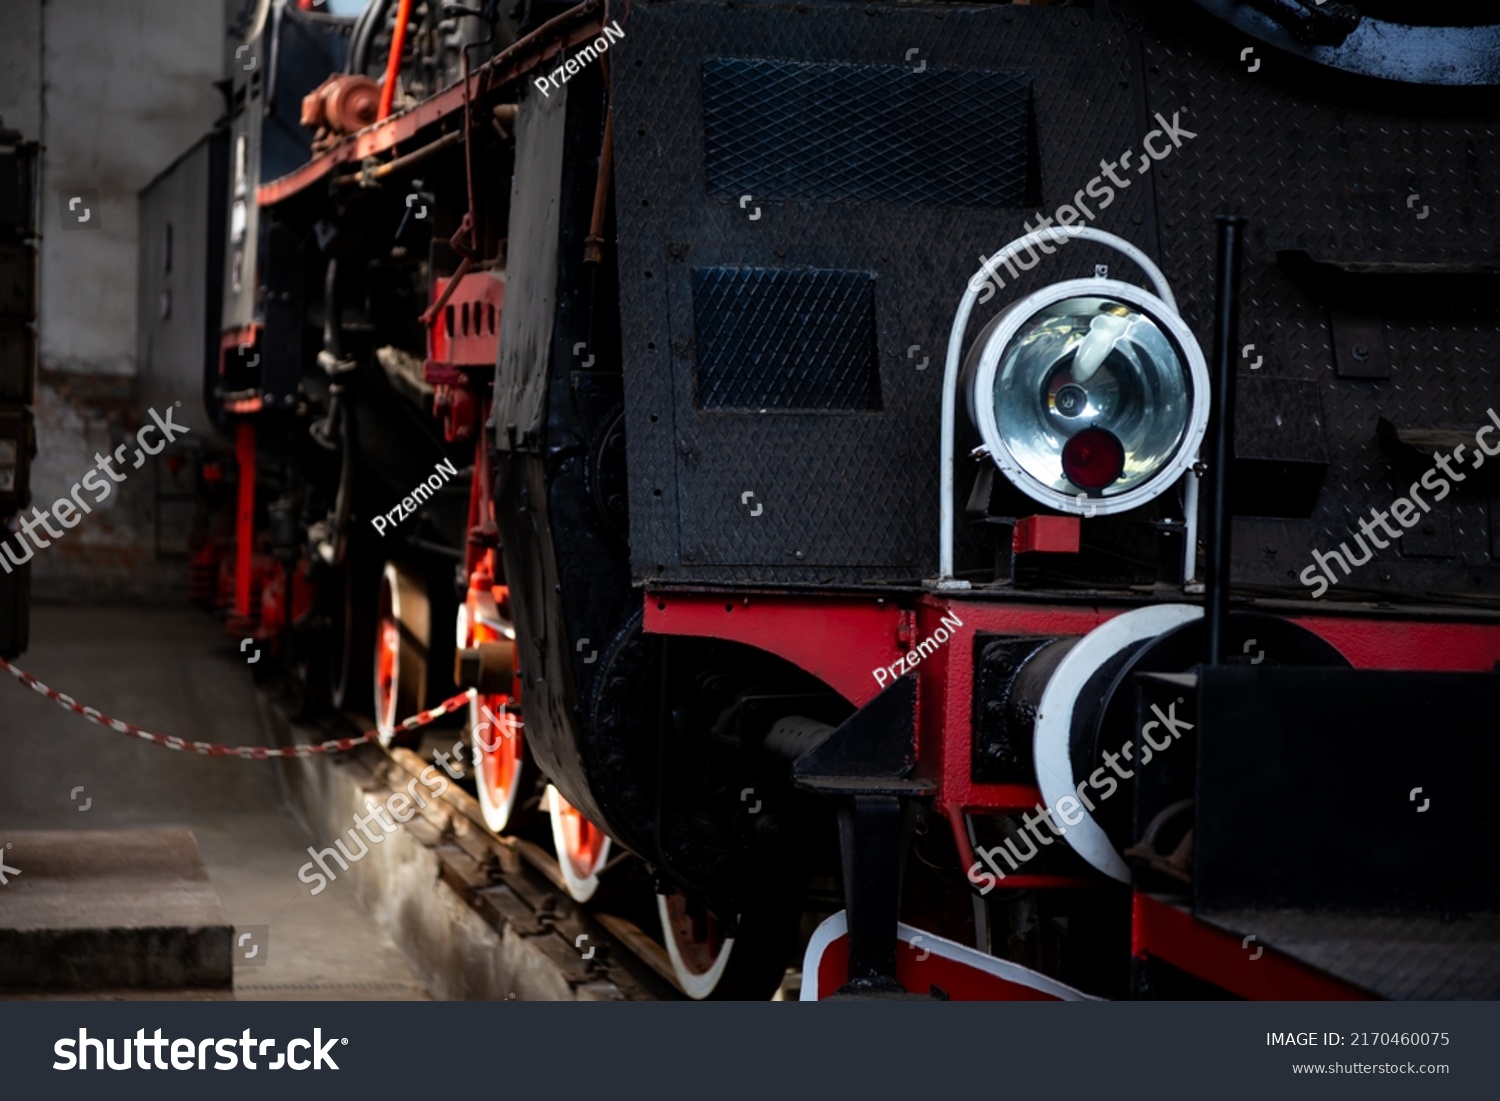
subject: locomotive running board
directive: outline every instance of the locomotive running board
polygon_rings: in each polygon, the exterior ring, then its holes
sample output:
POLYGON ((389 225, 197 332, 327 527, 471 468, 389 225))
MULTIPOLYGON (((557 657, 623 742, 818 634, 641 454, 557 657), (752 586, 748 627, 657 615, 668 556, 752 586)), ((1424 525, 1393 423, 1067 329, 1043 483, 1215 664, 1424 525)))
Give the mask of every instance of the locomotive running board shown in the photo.
MULTIPOLYGON (((1188 737, 1137 765, 1134 837, 1184 799, 1192 807, 1191 885, 1163 895, 1136 894, 1134 939, 1137 959, 1157 958, 1242 997, 1314 998, 1371 996, 1398 1000, 1496 997, 1500 984, 1500 858, 1487 842, 1493 816, 1487 786, 1500 767, 1494 716, 1500 709, 1500 676, 1490 673, 1428 672, 1272 665, 1278 654, 1271 646, 1251 664, 1202 668, 1197 675, 1139 675, 1136 726, 1151 745, 1154 716, 1175 714, 1188 737)), ((1159 889, 1169 881, 1142 869, 1136 891, 1159 889)))
MULTIPOLYGON (((970 947, 905 924, 898 924, 896 935, 901 949, 897 955, 897 976, 903 990, 938 1000, 969 1001, 1054 1001, 1098 999, 1023 966, 991 956, 970 947)), ((847 914, 841 910, 822 922, 811 937, 803 962, 802 1001, 816 1001, 842 992, 843 977, 847 972, 850 955, 847 914)))

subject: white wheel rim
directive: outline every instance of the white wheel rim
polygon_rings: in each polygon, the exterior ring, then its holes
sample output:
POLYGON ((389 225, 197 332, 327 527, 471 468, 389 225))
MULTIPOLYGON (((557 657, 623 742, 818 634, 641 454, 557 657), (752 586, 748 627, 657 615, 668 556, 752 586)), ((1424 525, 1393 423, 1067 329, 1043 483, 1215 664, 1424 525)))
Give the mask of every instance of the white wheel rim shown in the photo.
POLYGON ((491 734, 488 741, 505 736, 495 732, 494 723, 483 714, 479 700, 475 698, 469 704, 471 736, 476 764, 476 789, 486 827, 498 834, 504 831, 513 812, 521 785, 520 780, 525 767, 524 758, 517 758, 510 786, 502 798, 497 800, 483 776, 484 765, 480 740, 483 736, 477 733, 481 723, 489 723, 491 734))
MULTIPOLYGON (((524 766, 524 756, 517 756, 509 787, 499 800, 485 779, 484 745, 493 745, 506 735, 498 730, 497 719, 493 712, 486 713, 482 696, 477 694, 471 697, 469 705, 470 738, 475 767, 475 787, 486 827, 496 834, 503 833, 514 810, 521 784, 524 766), (482 727, 488 730, 488 736, 480 733, 482 727)), ((460 649, 473 646, 473 627, 467 601, 458 608, 456 642, 460 649)), ((498 615, 490 607, 491 617, 498 625, 498 615)), ((479 619, 485 621, 484 609, 480 609, 479 619)))
POLYGON ((576 902, 586 902, 592 897, 599 885, 599 872, 607 862, 612 846, 612 841, 607 835, 590 872, 587 876, 580 876, 568 854, 562 805, 565 801, 554 785, 548 784, 546 795, 558 865, 569 894, 576 902))
POLYGON ((689 968, 682 956, 677 940, 673 933, 667 895, 657 894, 658 911, 663 933, 663 937, 677 981, 685 993, 694 1000, 701 1000, 709 996, 717 986, 727 968, 735 938, 726 938, 720 951, 708 972, 698 973, 689 968))
MULTIPOLYGON (((391 682, 388 697, 381 699, 381 667, 382 655, 386 644, 384 639, 385 623, 383 618, 377 621, 377 648, 375 656, 375 699, 376 723, 381 746, 390 746, 396 732, 396 724, 404 718, 398 714, 401 691, 401 664, 399 647, 403 644, 398 640, 396 653, 391 660, 391 682)), ((384 568, 381 585, 383 591, 389 594, 389 615, 399 629, 402 620, 401 602, 402 588, 400 574, 395 564, 388 561, 384 568)))

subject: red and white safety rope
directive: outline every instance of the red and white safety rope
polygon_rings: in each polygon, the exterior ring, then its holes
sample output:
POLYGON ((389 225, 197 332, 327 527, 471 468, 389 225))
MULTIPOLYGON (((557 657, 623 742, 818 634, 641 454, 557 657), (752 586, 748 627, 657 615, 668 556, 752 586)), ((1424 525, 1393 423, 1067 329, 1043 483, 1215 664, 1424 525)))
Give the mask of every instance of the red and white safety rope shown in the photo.
MULTIPOLYGON (((358 737, 333 739, 316 744, 281 747, 247 746, 234 747, 198 741, 189 741, 175 736, 149 732, 133 724, 109 717, 92 708, 80 705, 74 699, 43 684, 5 659, 0 658, 0 666, 20 682, 69 710, 100 726, 174 750, 189 751, 208 756, 235 756, 246 759, 301 758, 350 750, 379 739, 379 730, 371 730, 358 737)), ((398 724, 397 730, 407 731, 419 728, 467 704, 473 690, 454 695, 437 707, 422 711, 398 724)))

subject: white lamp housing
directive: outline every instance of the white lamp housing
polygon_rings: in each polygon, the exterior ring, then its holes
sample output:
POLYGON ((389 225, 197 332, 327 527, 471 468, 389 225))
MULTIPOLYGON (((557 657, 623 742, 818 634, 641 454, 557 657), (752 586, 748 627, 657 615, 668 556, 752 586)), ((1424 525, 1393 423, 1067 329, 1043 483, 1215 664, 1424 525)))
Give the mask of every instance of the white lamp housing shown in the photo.
POLYGON ((989 324, 971 348, 963 378, 970 414, 990 457, 1017 489, 1044 506, 1072 514, 1107 515, 1140 507, 1171 487, 1194 461, 1207 426, 1209 383, 1206 362, 1197 342, 1177 313, 1158 297, 1126 283, 1107 279, 1074 279, 1042 289, 1012 304, 989 324), (1064 455, 1069 440, 1080 432, 1109 433, 1121 446, 1118 474, 1106 469, 1097 483, 1075 470, 1071 478, 1064 455))
MULTIPOLYGON (((1169 489, 1194 465, 1207 422, 1210 396, 1206 362, 1195 338, 1181 319, 1171 289, 1161 271, 1142 251, 1121 238, 1089 226, 1045 228, 1016 239, 988 259, 969 281, 955 314, 946 353, 942 408, 939 573, 932 585, 942 590, 970 587, 953 575, 956 410, 965 336, 978 295, 991 274, 1013 257, 1043 241, 1087 240, 1115 249, 1145 273, 1155 292, 1104 278, 1063 281, 1012 304, 988 325, 970 352, 967 386, 970 411, 989 455, 1009 480, 1034 500, 1060 511, 1094 516, 1135 508, 1169 489), (1078 486, 1066 478, 1057 441, 1073 437, 1068 422, 1102 429, 1122 452, 1119 476, 1099 485, 1078 486), (1033 404, 1030 442, 1023 431, 1028 400, 1033 404), (1044 437, 1058 456, 1057 470, 1048 466, 1044 437)), ((1192 584, 1195 572, 1197 480, 1185 479, 1184 583, 1192 584)), ((1073 462, 1074 474, 1094 468, 1073 462)))

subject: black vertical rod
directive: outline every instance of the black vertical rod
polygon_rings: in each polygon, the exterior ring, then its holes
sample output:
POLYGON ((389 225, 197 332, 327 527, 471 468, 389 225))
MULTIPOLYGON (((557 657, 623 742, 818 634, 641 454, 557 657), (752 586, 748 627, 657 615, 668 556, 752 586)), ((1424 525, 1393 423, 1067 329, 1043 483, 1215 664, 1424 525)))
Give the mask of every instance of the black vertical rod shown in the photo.
POLYGON ((876 991, 894 992, 902 989, 896 975, 897 924, 899 911, 901 841, 904 809, 901 798, 893 795, 856 795, 842 799, 838 817, 844 871, 846 909, 849 935, 848 982, 841 992, 876 991))
POLYGON ((1223 663, 1223 635, 1228 613, 1231 555, 1231 519, 1228 497, 1228 479, 1233 460, 1233 432, 1235 409, 1235 382, 1234 359, 1238 333, 1239 293, 1243 216, 1223 214, 1217 218, 1218 234, 1211 401, 1207 437, 1208 475, 1205 592, 1205 665, 1214 666, 1223 663))

